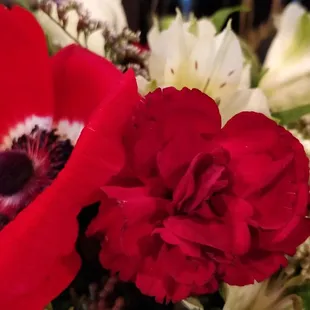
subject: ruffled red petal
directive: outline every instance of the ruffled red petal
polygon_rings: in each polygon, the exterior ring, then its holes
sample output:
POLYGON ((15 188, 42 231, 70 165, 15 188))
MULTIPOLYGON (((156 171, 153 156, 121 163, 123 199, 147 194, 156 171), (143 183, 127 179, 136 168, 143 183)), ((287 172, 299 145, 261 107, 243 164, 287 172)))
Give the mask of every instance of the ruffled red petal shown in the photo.
POLYGON ((6 280, 0 283, 0 309, 18 310, 20 305, 25 297, 22 309, 28 310, 41 310, 45 305, 62 291, 75 276, 79 266, 74 250, 78 230, 76 217, 83 206, 89 203, 97 189, 122 168, 124 161, 124 153, 121 141, 121 133, 130 116, 138 98, 137 88, 133 72, 129 72, 126 76, 117 82, 117 89, 108 96, 102 99, 102 103, 84 130, 66 166, 60 173, 56 180, 23 211, 0 233, 0 246, 3 250, 0 260, 0 271, 1 277, 6 280), (38 305, 38 295, 41 295, 39 300, 43 303, 38 305))
POLYGON ((15 5, 12 9, 8 9, 4 6, 0 4, 0 39, 1 43, 0 56, 0 66, 1 70, 0 79, 0 103, 1 107, 0 122, 0 139, 7 135, 9 130, 20 122, 24 121, 26 117, 37 116, 52 116, 53 110, 53 94, 48 53, 44 33, 31 13, 15 5))
POLYGON ((63 49, 51 58, 51 62, 53 73, 56 104, 55 111, 55 121, 61 120, 78 121, 84 123, 88 120, 91 114, 98 105, 102 99, 102 96, 117 89, 121 80, 122 74, 113 64, 104 58, 97 55, 77 45, 72 45, 63 49))

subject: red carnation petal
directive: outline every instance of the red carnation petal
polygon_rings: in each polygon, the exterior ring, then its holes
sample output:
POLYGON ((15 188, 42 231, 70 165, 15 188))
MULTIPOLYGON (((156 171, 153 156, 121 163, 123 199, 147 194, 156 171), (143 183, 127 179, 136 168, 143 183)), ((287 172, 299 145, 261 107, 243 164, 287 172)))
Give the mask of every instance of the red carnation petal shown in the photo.
POLYGON ((278 231, 266 231, 260 232, 259 237, 259 246, 264 249, 271 251, 275 251, 282 252, 289 255, 294 255, 296 251, 297 246, 301 244, 309 237, 310 233, 310 220, 306 218, 298 217, 293 217, 286 227, 278 231))
POLYGON ((104 95, 118 88, 123 74, 110 62, 106 59, 95 54, 82 47, 75 45, 70 45, 59 52, 51 58, 54 82, 56 104, 55 113, 55 120, 61 120, 78 121, 85 123, 89 118, 91 114, 101 101, 104 95))
MULTIPOLYGON (((163 148, 158 152, 157 157, 157 163, 159 170, 161 176, 167 187, 172 189, 176 187, 185 173, 187 168, 196 156, 196 155, 208 150, 208 148, 211 148, 211 142, 203 138, 199 135, 195 133, 191 132, 186 132, 181 135, 176 136, 163 148)), ((191 190, 194 191, 194 188, 191 190)))
POLYGON ((170 230, 176 235, 182 238, 191 242, 196 243, 203 245, 212 247, 223 251, 227 251, 231 246, 232 238, 230 230, 230 227, 226 226, 224 222, 218 221, 217 220, 200 222, 194 219, 182 217, 183 216, 173 216, 175 217, 170 217, 164 221, 164 227, 169 230, 170 230), (214 238, 215 235, 218 238, 214 238))
MULTIPOLYGON (((217 219, 201 221, 194 219, 181 217, 181 216, 170 217, 164 221, 164 226, 174 234, 179 237, 188 241, 205 246, 211 247, 222 251, 234 254, 243 254, 247 252, 250 246, 250 235, 247 223, 234 217, 233 211, 227 214, 227 218, 231 217, 229 220, 225 221, 217 219)), ((233 207, 238 207, 243 208, 244 202, 235 200, 233 207)))
POLYGON ((27 297, 27 304, 23 307, 28 310, 41 310, 46 304, 37 307, 37 295, 42 293, 42 300, 50 301, 61 292, 76 274, 77 268, 70 269, 71 264, 76 262, 70 260, 65 262, 64 259, 74 251, 78 230, 76 217, 83 206, 87 204, 93 198, 92 194, 109 180, 111 176, 120 171, 124 162, 124 153, 121 140, 121 133, 130 116, 138 98, 137 87, 133 73, 128 73, 118 84, 118 89, 107 98, 102 98, 103 102, 84 130, 66 166, 60 173, 54 182, 8 225, 0 234, 0 248, 4 249, 0 261, 0 273, 4 280, 0 285, 1 296, 0 301, 0 309, 5 309, 4 305, 10 305, 10 309, 16 309, 14 302, 20 303, 23 296, 27 297), (68 272, 59 277, 58 282, 47 280, 52 276, 60 274, 56 271, 67 267, 68 272))
POLYGON ((12 9, 8 9, 4 6, 0 4, 0 38, 2 46, 0 50, 0 66, 1 70, 0 79, 0 100, 2 108, 2 112, 0 116, 0 139, 2 140, 8 133, 9 129, 16 126, 19 122, 23 122, 26 118, 34 115, 39 116, 52 116, 53 110, 53 94, 47 47, 45 37, 43 32, 33 15, 20 7, 14 5, 12 9))
POLYGON ((164 129, 165 138, 168 139, 182 132, 189 132, 187 131, 203 134, 216 134, 221 128, 221 117, 217 106, 213 99, 196 89, 192 89, 184 88, 180 91, 172 87, 170 87, 163 89, 159 89, 154 92, 147 95, 146 97, 146 101, 150 115, 158 116, 159 120, 163 118, 166 121, 164 129))
POLYGON ((218 108, 214 101, 209 97, 198 90, 190 90, 185 88, 180 91, 172 87, 162 89, 158 89, 147 95, 137 110, 135 114, 134 126, 129 127, 127 133, 126 138, 129 148, 133 147, 132 153, 133 157, 133 167, 137 176, 144 178, 149 177, 156 163, 155 155, 165 144, 168 141, 176 136, 181 136, 186 133, 190 132, 198 136, 201 134, 208 136, 217 133, 221 128, 221 120, 218 108))
POLYGON ((222 280, 226 283, 230 285, 235 285, 242 286, 255 283, 254 281, 260 282, 268 278, 281 268, 287 266, 287 261, 284 256, 280 253, 275 253, 261 252, 257 251, 252 253, 249 255, 244 257, 239 261, 235 261, 230 265, 226 266, 224 279, 222 280))
POLYGON ((165 242, 171 245, 175 245, 179 247, 182 253, 187 256, 195 257, 200 258, 202 254, 201 248, 198 244, 190 242, 181 238, 180 237, 173 234, 173 232, 167 229, 163 228, 158 228, 154 230, 154 233, 158 233, 165 242))
POLYGON ((279 127, 276 123, 262 114, 251 112, 242 112, 231 118, 223 128, 217 140, 224 148, 228 149, 232 157, 237 157, 249 153, 253 154, 255 153, 262 152, 268 153, 268 150, 273 148, 278 139, 279 127))

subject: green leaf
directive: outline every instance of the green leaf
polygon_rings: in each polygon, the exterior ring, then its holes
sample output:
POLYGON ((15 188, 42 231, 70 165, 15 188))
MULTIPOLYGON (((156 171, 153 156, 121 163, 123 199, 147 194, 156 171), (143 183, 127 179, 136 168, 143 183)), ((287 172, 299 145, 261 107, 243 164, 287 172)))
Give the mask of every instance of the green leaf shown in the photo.
POLYGON ((156 80, 152 80, 149 84, 147 90, 148 93, 151 92, 155 91, 157 88, 158 87, 157 82, 156 80))
POLYGON ((299 106, 295 108, 288 110, 283 111, 274 113, 272 113, 272 117, 279 120, 281 125, 287 125, 296 121, 300 119, 303 115, 308 114, 310 113, 310 104, 306 104, 306 105, 299 106))
POLYGON ((191 14, 189 20, 189 26, 188 31, 194 35, 197 36, 198 34, 198 22, 194 15, 191 14))
POLYGON ((225 8, 221 9, 216 12, 211 16, 211 20, 215 26, 217 30, 217 31, 221 31, 225 23, 231 14, 238 12, 249 12, 249 10, 246 6, 240 5, 236 6, 230 7, 229 8, 225 8))
POLYGON ((301 297, 303 305, 303 309, 306 310, 310 310, 310 287, 309 283, 306 284, 300 287, 298 287, 297 291, 295 293, 299 296, 301 297))
POLYGON ((166 16, 162 17, 159 21, 159 25, 160 31, 162 31, 167 30, 175 18, 175 16, 166 16))
POLYGON ((15 3, 21 6, 30 11, 31 11, 29 1, 25 0, 15 0, 15 3))
POLYGON ((251 63, 251 85, 253 88, 257 87, 259 80, 261 79, 262 71, 260 62, 257 56, 248 44, 243 40, 239 37, 239 40, 243 54, 247 62, 251 63))

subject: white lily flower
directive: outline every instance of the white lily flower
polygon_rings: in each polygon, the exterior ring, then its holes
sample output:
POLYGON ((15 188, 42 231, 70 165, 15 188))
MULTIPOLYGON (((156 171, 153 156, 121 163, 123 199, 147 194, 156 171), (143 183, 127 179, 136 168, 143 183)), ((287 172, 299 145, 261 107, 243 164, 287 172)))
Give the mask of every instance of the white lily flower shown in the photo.
POLYGON ((268 279, 262 282, 244 286, 231 286, 227 284, 224 284, 225 303, 223 310, 249 310, 247 309, 256 310, 293 310, 302 309, 301 304, 301 298, 296 295, 286 293, 286 289, 293 287, 296 283, 296 279, 283 276, 273 280, 268 279))
MULTIPOLYGON (((231 28, 230 22, 222 32, 216 35, 216 30, 211 21, 207 19, 203 19, 189 23, 184 23, 180 12, 177 12, 177 16, 166 30, 160 32, 158 24, 156 22, 148 36, 149 45, 151 50, 149 62, 149 69, 151 80, 156 81, 156 86, 162 88, 171 86, 181 89, 185 87, 198 89, 207 94, 220 104, 223 120, 225 122, 232 116, 237 113, 245 110, 250 111, 258 111, 269 115, 268 105, 265 96, 261 91, 249 89, 250 85, 250 65, 244 66, 244 58, 239 40, 231 28)), ((151 87, 147 82, 140 77, 137 77, 139 90, 143 95, 150 91, 151 87)))
POLYGON ((299 4, 295 2, 286 7, 282 15, 278 21, 278 31, 269 49, 264 66, 266 73, 260 82, 259 87, 264 91, 268 98, 271 109, 275 112, 287 110, 298 106, 305 105, 310 103, 310 90, 309 86, 310 80, 310 14, 299 4))
POLYGON ((267 115, 265 116, 270 116, 270 113, 267 99, 263 92, 259 89, 243 89, 235 92, 229 97, 225 97, 219 106, 219 108, 222 118, 222 124, 224 124, 231 118, 235 115, 243 111, 253 111, 261 113, 267 115))
POLYGON ((77 42, 92 51, 100 55, 104 56, 104 49, 105 41, 102 33, 103 27, 107 26, 110 31, 119 34, 127 25, 127 20, 122 5, 121 0, 39 0, 41 7, 45 7, 46 10, 40 10, 35 14, 38 20, 49 37, 52 41, 54 45, 61 47, 77 42), (90 30, 86 38, 78 29, 85 26, 90 30), (46 9, 49 11, 47 15, 46 9))

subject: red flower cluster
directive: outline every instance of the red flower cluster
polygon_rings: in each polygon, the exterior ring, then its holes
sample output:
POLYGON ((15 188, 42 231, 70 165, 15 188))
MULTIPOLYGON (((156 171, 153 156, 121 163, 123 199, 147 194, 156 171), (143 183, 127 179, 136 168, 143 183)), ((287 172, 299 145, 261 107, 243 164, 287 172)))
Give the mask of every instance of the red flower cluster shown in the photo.
POLYGON ((0 4, 0 37, 1 41, 0 58, 0 94, 1 98, 0 131, 0 204, 1 218, 11 216, 0 234, 1 255, 0 260, 0 309, 19 310, 41 310, 54 298, 62 292, 75 276, 80 266, 80 260, 75 250, 78 227, 76 218, 82 207, 91 201, 96 190, 123 167, 125 157, 121 141, 121 133, 130 116, 138 98, 134 75, 130 73, 124 76, 108 61, 77 46, 69 46, 51 59, 48 54, 44 33, 32 15, 19 7, 7 8, 0 4), (70 137, 70 130, 57 140, 55 130, 61 131, 61 124, 67 124, 70 129, 70 123, 85 127, 79 139, 79 130, 73 130, 76 139, 70 137), (68 161, 63 161, 63 151, 69 144, 74 149, 68 161), (37 178, 43 176, 48 182, 43 186, 37 178), (34 138, 32 134, 37 130, 43 133, 34 138), (24 167, 28 169, 29 175, 24 176, 24 167), (44 158, 44 167, 39 167, 44 158), (16 164, 20 164, 20 170, 16 169, 16 164), (128 98, 123 100, 124 93, 128 98))
POLYGON ((134 281, 142 293, 153 296, 159 301, 178 301, 191 295, 210 293, 218 289, 219 282, 224 281, 232 285, 244 285, 264 280, 286 264, 285 254, 293 254, 297 246, 310 235, 310 225, 306 218, 308 194, 308 160, 300 143, 290 133, 262 114, 247 112, 236 115, 222 129, 220 116, 217 106, 213 100, 197 90, 184 89, 180 91, 168 87, 150 94, 140 103, 124 137, 127 153, 127 164, 119 175, 103 188, 104 196, 100 213, 89 228, 89 234, 96 234, 102 237, 101 261, 104 267, 118 273, 121 279, 134 281))

